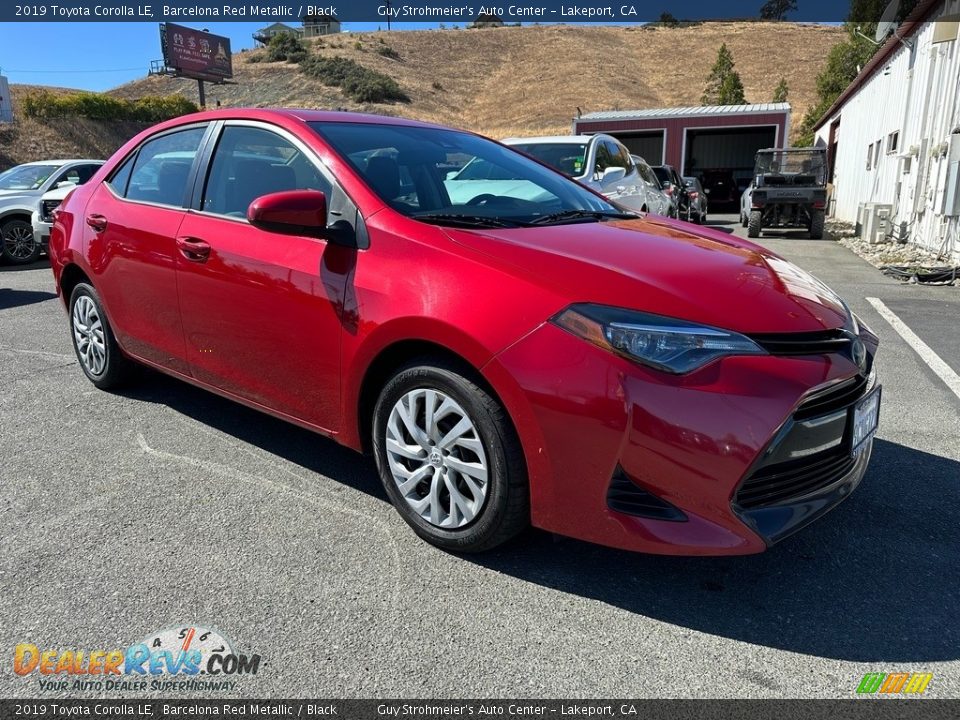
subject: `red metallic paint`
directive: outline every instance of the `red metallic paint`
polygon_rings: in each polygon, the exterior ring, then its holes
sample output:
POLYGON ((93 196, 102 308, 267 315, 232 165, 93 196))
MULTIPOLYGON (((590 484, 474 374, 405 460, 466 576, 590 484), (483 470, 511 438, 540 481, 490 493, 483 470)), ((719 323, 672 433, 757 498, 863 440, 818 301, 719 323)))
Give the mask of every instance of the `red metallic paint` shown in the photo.
POLYGON ((66 268, 84 273, 99 290, 123 351, 191 382, 324 433, 353 448, 361 448, 360 394, 369 366, 393 345, 411 340, 432 343, 460 356, 481 373, 505 407, 521 440, 530 480, 532 522, 542 528, 606 545, 665 554, 741 554, 763 551, 765 542, 733 514, 729 503, 741 477, 802 397, 811 389, 858 372, 852 363, 838 356, 724 358, 686 376, 667 375, 607 353, 546 321, 572 302, 603 303, 701 322, 742 332, 802 332, 843 326, 843 304, 827 287, 765 249, 718 232, 660 219, 477 231, 443 228, 411 220, 386 206, 304 122, 420 123, 398 119, 316 111, 228 110, 198 114, 161 124, 131 139, 93 178, 65 201, 51 235, 51 261, 59 292, 66 268), (102 182, 122 158, 153 133, 184 124, 232 118, 263 121, 295 133, 339 180, 366 220, 370 249, 347 249, 313 238, 275 234, 240 221, 190 210, 172 210, 119 200, 102 182), (689 522, 667 522, 627 516, 607 508, 606 488, 618 463, 637 482, 685 511, 689 522), (176 237, 205 241, 211 252, 202 261, 178 250, 176 237), (98 234, 81 219, 93 211, 107 218, 107 228, 98 234))

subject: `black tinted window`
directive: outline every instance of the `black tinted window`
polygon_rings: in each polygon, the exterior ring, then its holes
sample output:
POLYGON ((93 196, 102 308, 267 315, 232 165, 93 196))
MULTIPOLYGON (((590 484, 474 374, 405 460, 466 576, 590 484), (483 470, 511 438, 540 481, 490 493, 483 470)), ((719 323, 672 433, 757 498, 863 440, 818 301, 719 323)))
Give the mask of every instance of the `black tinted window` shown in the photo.
MULTIPOLYGON (((125 195, 127 199, 174 206, 182 206, 187 192, 187 185, 192 165, 205 131, 202 126, 163 135, 144 144, 137 154, 130 176, 125 195)), ((114 176, 115 183, 122 172, 114 176)), ((119 192, 115 184, 113 188, 119 192)))
POLYGON ((315 189, 330 195, 331 185, 312 162, 292 143, 276 133, 260 128, 228 125, 223 131, 214 153, 204 193, 202 209, 208 212, 242 218, 246 217, 247 210, 252 201, 261 196, 276 192, 299 189, 315 189))

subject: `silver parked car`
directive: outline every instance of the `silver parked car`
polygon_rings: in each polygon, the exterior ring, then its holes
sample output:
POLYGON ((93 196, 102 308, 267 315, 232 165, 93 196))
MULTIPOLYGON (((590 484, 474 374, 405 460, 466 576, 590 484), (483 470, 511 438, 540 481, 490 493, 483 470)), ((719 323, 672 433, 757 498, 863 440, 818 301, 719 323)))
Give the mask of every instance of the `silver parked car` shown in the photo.
POLYGON ((523 138, 509 138, 502 141, 550 166, 582 184, 600 192, 609 199, 629 209, 645 212, 649 210, 645 185, 626 147, 612 136, 599 134, 590 136, 550 136, 523 138))
POLYGON ((50 190, 60 187, 83 184, 98 170, 104 161, 88 159, 73 159, 32 162, 16 166, 0 173, 0 239, 2 243, 0 250, 0 259, 6 263, 23 264, 36 260, 45 248, 40 238, 35 237, 32 222, 32 214, 37 208, 41 197, 50 190))
POLYGON ((676 203, 663 189, 659 180, 649 165, 641 156, 631 155, 640 176, 644 181, 646 188, 648 212, 668 217, 677 217, 676 203))

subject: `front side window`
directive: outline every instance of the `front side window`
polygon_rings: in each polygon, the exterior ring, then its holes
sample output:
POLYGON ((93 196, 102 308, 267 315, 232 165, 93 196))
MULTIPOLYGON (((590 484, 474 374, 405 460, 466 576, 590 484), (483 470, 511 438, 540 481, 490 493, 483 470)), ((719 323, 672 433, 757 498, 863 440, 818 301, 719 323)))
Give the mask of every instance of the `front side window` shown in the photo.
POLYGON ((623 146, 618 143, 610 141, 605 141, 604 144, 611 159, 611 165, 615 167, 623 167, 628 173, 632 167, 632 162, 630 159, 629 154, 623 146))
POLYGON ((562 221, 598 221, 603 213, 621 215, 617 208, 570 179, 539 164, 522 154, 481 137, 453 130, 381 124, 315 122, 310 125, 333 149, 350 163, 374 193, 395 210, 410 217, 439 224, 509 225, 516 226, 553 222, 562 214, 562 221), (479 179, 473 179, 472 167, 478 169, 479 179))
POLYGON ((59 167, 55 165, 20 165, 12 168, 0 174, 0 190, 38 190, 59 167))
POLYGON ((581 177, 585 171, 587 148, 587 143, 562 143, 538 142, 536 143, 518 143, 510 145, 525 153, 550 166, 569 177, 581 177))
POLYGON ((301 189, 321 190, 330 198, 331 184, 307 156, 291 142, 274 132, 256 127, 227 125, 223 130, 214 152, 202 200, 202 209, 207 212, 245 219, 250 204, 257 198, 270 193, 301 189))
POLYGON ((178 207, 182 207, 186 197, 188 181, 193 163, 206 129, 202 126, 162 135, 143 144, 134 158, 124 163, 112 177, 109 184, 119 194, 128 199, 178 207), (129 171, 129 178, 124 177, 129 171))

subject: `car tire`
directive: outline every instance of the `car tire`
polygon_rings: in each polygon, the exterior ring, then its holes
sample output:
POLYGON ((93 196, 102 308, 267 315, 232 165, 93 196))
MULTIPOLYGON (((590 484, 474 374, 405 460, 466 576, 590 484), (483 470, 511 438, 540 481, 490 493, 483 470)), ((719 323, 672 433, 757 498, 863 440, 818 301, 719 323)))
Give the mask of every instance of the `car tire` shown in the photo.
POLYGON ((99 389, 106 390, 118 387, 128 380, 132 369, 132 363, 122 353, 118 345, 96 290, 88 283, 79 283, 71 293, 69 308, 69 317, 73 346, 82 370, 89 380, 99 389))
POLYGON ((380 478, 393 505, 418 536, 439 548, 460 553, 480 552, 496 547, 520 533, 529 524, 529 497, 525 464, 521 447, 503 406, 466 371, 442 360, 425 358, 411 363, 400 369, 384 387, 375 406, 372 427, 374 455, 380 478), (446 445, 443 438, 451 438, 455 432, 460 434, 446 445))
POLYGON ((762 212, 758 210, 756 211, 751 211, 748 222, 748 238, 759 238, 761 233, 762 221, 762 212))
POLYGON ((823 239, 825 219, 825 211, 813 211, 810 224, 809 235, 810 239, 818 240, 823 239))
POLYGON ((18 219, 6 221, 0 228, 0 238, 2 238, 2 260, 8 264, 19 265, 31 263, 38 259, 42 249, 40 241, 34 236, 32 223, 18 219))

